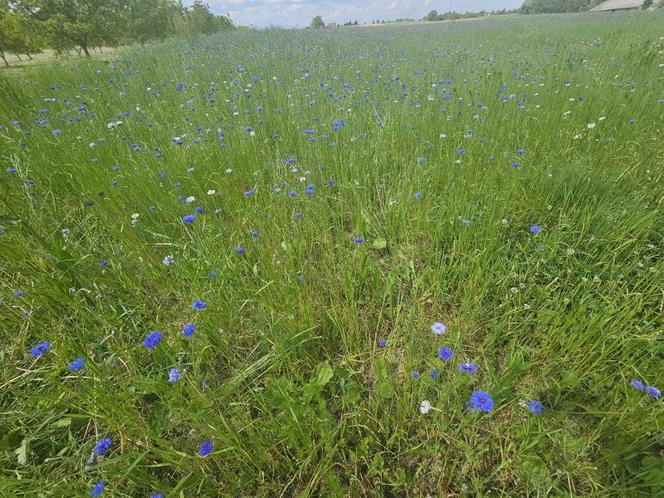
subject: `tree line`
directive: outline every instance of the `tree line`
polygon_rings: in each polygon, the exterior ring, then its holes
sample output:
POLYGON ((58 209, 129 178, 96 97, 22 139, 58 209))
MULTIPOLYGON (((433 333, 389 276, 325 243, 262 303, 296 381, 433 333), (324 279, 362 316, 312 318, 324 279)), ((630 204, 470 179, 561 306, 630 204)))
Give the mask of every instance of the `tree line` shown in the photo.
POLYGON ((48 47, 60 54, 76 48, 88 57, 92 49, 104 46, 116 47, 120 45, 136 42, 143 43, 152 39, 161 39, 178 34, 207 34, 236 28, 228 17, 213 14, 206 3, 201 0, 196 0, 192 6, 185 7, 180 0, 0 0, 0 58, 8 65, 6 54, 13 53, 19 58, 24 55, 31 59, 33 55, 48 47))

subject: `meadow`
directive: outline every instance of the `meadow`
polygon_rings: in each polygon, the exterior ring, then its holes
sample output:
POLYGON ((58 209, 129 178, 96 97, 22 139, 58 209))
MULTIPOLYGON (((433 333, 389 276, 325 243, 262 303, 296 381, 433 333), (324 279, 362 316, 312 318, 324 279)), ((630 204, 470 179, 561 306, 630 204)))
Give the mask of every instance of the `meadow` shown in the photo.
POLYGON ((113 60, 65 60, 0 73, 0 497, 377 496, 664 496, 664 438, 662 313, 664 309, 664 15, 655 11, 618 14, 535 16, 364 29, 239 31, 124 48, 113 60))

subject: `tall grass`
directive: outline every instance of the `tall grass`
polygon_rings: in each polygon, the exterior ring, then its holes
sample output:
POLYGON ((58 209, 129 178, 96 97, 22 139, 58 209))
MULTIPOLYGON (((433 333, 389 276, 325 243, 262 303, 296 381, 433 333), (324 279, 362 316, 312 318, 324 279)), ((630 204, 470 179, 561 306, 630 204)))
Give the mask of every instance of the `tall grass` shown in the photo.
POLYGON ((496 19, 434 25, 322 31, 247 31, 130 49, 116 60, 53 64, 0 75, 0 273, 0 401, 0 495, 5 496, 84 496, 100 480, 107 482, 103 496, 365 496, 551 495, 652 496, 664 493, 662 401, 630 386, 633 378, 662 389, 663 171, 662 16, 659 12, 496 19), (475 389, 491 394, 495 407, 486 414, 466 405, 475 389), (144 337, 158 329, 164 338, 153 350, 144 348, 144 337), (89 458, 103 436, 113 441, 102 457, 89 458), (455 355, 447 364, 436 357, 439 346, 451 347, 455 355), (51 342, 47 353, 34 358, 30 348, 41 341, 51 342), (210 456, 196 454, 205 439, 215 444, 210 456), (457 367, 474 361, 479 371, 469 376, 457 367), (543 403, 540 416, 524 406, 532 399, 543 403), (86 360, 81 371, 67 370, 74 358, 86 360), (433 335, 433 322, 445 323, 446 334, 433 335), (180 368, 180 381, 168 383, 171 368, 180 368), (196 324, 193 336, 182 336, 186 323, 196 324), (425 399, 433 408, 425 415, 418 408, 425 399), (206 301, 206 310, 191 309, 195 300, 206 301))

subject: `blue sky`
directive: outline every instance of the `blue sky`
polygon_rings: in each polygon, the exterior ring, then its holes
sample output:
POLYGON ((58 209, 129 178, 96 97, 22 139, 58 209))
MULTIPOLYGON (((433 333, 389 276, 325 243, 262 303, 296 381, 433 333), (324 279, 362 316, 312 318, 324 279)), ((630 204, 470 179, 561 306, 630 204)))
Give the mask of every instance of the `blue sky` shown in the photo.
MULTIPOLYGON (((217 14, 230 14, 231 19, 238 24, 260 26, 276 25, 291 27, 302 27, 308 25, 315 15, 321 15, 326 23, 333 21, 340 23, 348 21, 369 22, 374 19, 420 18, 433 9, 443 12, 449 10, 449 0, 246 0, 206 0, 210 7, 217 14)), ((523 0, 452 0, 452 9, 461 12, 469 11, 494 10, 519 7, 523 0)), ((184 4, 191 4, 194 0, 188 0, 184 4)))

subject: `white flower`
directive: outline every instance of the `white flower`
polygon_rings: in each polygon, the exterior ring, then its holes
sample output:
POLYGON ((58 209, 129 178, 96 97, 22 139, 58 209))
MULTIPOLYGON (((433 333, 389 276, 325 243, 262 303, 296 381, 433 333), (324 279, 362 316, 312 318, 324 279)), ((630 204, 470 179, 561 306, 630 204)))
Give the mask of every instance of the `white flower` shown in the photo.
POLYGON ((594 123, 588 123, 587 126, 588 129, 592 129, 595 128, 596 124, 596 123, 592 122, 594 123))
POLYGON ((431 408, 431 405, 429 401, 427 400, 425 400, 421 402, 419 409, 421 414, 428 414, 431 408))
POLYGON ((139 214, 140 213, 133 213, 131 216, 131 224, 134 225, 138 222, 139 214))
POLYGON ((232 173, 232 169, 230 168, 228 168, 224 171, 228 174, 231 174, 232 173))
POLYGON ((167 266, 175 263, 175 261, 172 255, 168 255, 163 259, 162 263, 167 266))
POLYGON ((215 194, 217 190, 211 189, 207 191, 207 195, 209 195, 210 196, 215 194))
POLYGON ((445 333, 446 332, 446 328, 445 324, 438 322, 434 322, 432 326, 431 327, 432 332, 436 335, 441 335, 445 333))
POLYGON ((197 199, 193 196, 190 196, 185 199, 185 204, 189 204, 195 201, 197 199))

